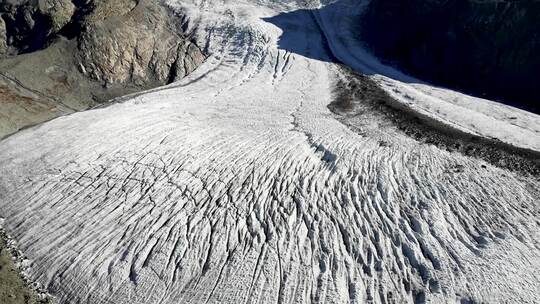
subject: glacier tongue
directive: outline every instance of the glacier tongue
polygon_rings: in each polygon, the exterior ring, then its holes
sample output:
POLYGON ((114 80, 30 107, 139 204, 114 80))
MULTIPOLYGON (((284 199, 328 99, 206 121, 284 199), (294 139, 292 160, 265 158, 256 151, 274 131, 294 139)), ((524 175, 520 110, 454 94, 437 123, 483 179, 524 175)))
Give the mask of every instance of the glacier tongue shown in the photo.
MULTIPOLYGON (((326 106, 333 100, 334 80, 342 75, 334 63, 292 53, 276 47, 283 30, 263 20, 285 10, 302 9, 301 5, 271 1, 192 1, 169 4, 191 16, 196 37, 212 54, 198 70, 178 83, 133 97, 107 107, 62 117, 10 137, 0 143, 0 216, 5 218, 5 227, 32 261, 32 277, 49 288, 60 303, 372 303, 433 302, 540 302, 540 261, 538 209, 539 179, 502 169, 484 161, 415 141, 373 113, 373 119, 351 122, 367 132, 360 132, 339 122, 326 106)), ((321 45, 330 42, 316 26, 317 20, 307 15, 301 26, 289 28, 298 46, 308 54, 322 51, 321 45)), ((539 125, 539 116, 521 115, 525 118, 539 125)), ((516 112, 501 105, 499 115, 516 112)), ((441 100, 448 93, 437 88, 441 100)), ((395 94, 403 94, 397 84, 395 94)))

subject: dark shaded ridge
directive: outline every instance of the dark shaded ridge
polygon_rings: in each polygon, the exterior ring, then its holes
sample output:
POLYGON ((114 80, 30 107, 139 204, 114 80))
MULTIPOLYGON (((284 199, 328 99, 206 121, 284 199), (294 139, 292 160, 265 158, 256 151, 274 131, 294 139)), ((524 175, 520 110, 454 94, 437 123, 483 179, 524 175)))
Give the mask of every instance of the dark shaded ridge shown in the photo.
POLYGON ((529 1, 489 0, 482 1, 464 0, 443 1, 437 0, 415 0, 409 1, 387 0, 372 0, 361 21, 361 29, 359 34, 377 56, 415 76, 436 84, 449 87, 470 94, 498 101, 536 113, 540 113, 540 20, 540 1, 529 1))
MULTIPOLYGON (((419 79, 468 94, 493 100, 536 113, 540 113, 540 42, 540 1, 486 0, 482 1, 466 0, 443 1, 439 0, 415 0, 409 1, 387 0, 372 0, 363 13, 350 21, 346 37, 355 36, 364 41, 374 54, 389 65, 393 65, 419 79)), ((324 34, 312 16, 343 14, 343 9, 355 9, 360 14, 361 4, 354 8, 343 0, 339 0, 316 9, 299 9, 262 19, 280 28, 283 32, 278 41, 278 48, 313 59, 328 62, 337 62, 330 49, 317 39, 306 40, 306 32, 313 37, 324 34)), ((408 82, 424 82, 419 80, 398 80, 408 82)))
POLYGON ((458 152, 464 155, 481 159, 493 165, 529 176, 540 178, 540 152, 516 147, 497 140, 475 136, 443 124, 430 117, 417 113, 397 102, 368 77, 354 72, 346 67, 342 67, 342 71, 349 81, 348 83, 341 80, 337 82, 334 92, 334 101, 327 106, 331 111, 343 118, 342 122, 347 123, 347 117, 358 115, 359 111, 368 111, 382 115, 384 119, 391 121, 400 131, 419 142, 434 145, 441 149, 453 152, 458 152))

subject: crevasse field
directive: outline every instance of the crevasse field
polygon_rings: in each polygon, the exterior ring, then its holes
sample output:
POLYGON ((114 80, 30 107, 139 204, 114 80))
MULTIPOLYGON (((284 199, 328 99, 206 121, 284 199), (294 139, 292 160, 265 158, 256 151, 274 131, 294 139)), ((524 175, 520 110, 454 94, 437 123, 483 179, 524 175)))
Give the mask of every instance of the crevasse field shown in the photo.
POLYGON ((367 75, 402 106, 451 128, 528 150, 540 152, 540 116, 423 83, 381 64, 366 52, 355 35, 363 0, 321 1, 169 0, 170 9, 186 15, 192 37, 209 51, 209 59, 191 75, 177 83, 123 99, 105 107, 65 116, 18 133, 0 142, 0 216, 4 218, 4 227, 31 261, 30 277, 45 286, 60 303, 469 303, 540 303, 540 183, 537 177, 501 168, 483 160, 413 139, 370 108, 354 119, 338 118, 327 106, 336 99, 338 81, 347 82, 351 77, 337 61, 367 75))

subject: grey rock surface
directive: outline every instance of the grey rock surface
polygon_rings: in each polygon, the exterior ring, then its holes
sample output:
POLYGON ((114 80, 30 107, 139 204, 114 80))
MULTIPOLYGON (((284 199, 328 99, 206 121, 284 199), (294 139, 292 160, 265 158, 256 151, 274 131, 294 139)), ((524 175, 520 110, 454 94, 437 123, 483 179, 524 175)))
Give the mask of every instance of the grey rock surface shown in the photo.
POLYGON ((75 13, 76 7, 70 0, 41 0, 38 2, 39 10, 40 12, 51 20, 50 29, 52 33, 56 33, 62 29, 66 25, 70 22, 73 15, 75 13))
POLYGON ((79 42, 79 55, 80 65, 85 74, 94 79, 106 84, 125 83, 130 82, 136 85, 147 85, 153 83, 164 83, 184 76, 205 59, 199 48, 183 38, 173 24, 173 19, 164 8, 151 1, 142 1, 124 16, 107 16, 100 12, 93 14, 87 25, 87 29, 81 36, 79 42), (174 66, 179 66, 182 68, 172 71, 174 66))
POLYGON ((127 14, 137 6, 140 1, 136 0, 119 0, 115 1, 105 0, 85 0, 83 5, 90 8, 88 13, 84 17, 84 22, 89 23, 100 21, 107 19, 114 16, 122 16, 127 14))

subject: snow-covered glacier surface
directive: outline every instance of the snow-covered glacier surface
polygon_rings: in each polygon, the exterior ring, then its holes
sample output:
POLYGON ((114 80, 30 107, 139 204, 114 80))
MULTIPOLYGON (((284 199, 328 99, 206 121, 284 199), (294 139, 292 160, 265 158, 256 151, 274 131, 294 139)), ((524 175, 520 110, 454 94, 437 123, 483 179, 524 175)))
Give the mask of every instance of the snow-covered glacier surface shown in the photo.
POLYGON ((531 150, 540 150, 540 118, 536 115, 420 83, 376 62, 351 39, 348 27, 361 8, 344 1, 333 3, 297 1, 198 0, 168 1, 172 8, 189 16, 194 36, 212 55, 195 73, 175 84, 138 95, 106 107, 63 117, 13 135, 0 143, 0 215, 6 228, 32 262, 31 277, 48 288, 59 303, 412 303, 540 302, 539 178, 497 167, 486 161, 415 140, 369 109, 346 126, 326 107, 334 100, 336 79, 347 79, 336 60, 366 73, 398 101, 455 128, 531 150))

